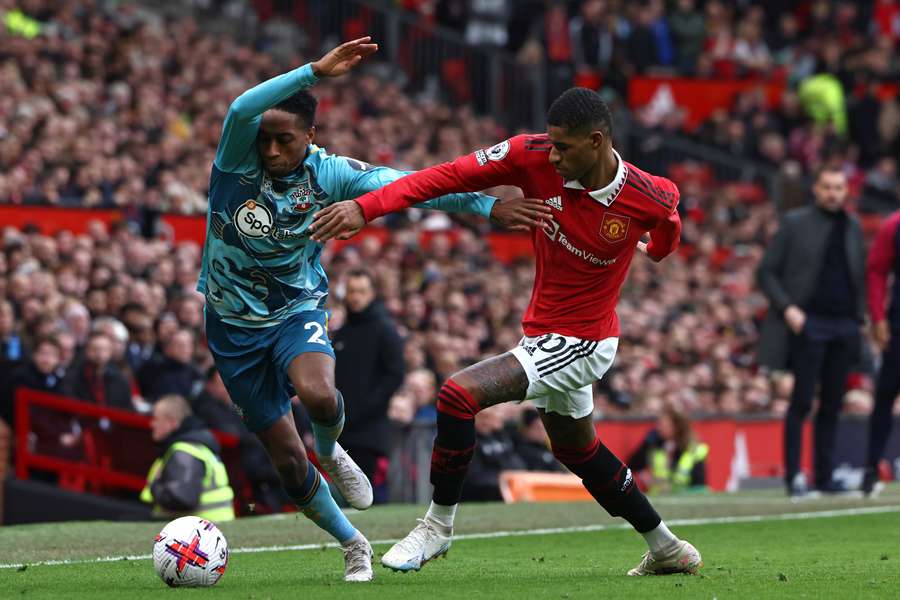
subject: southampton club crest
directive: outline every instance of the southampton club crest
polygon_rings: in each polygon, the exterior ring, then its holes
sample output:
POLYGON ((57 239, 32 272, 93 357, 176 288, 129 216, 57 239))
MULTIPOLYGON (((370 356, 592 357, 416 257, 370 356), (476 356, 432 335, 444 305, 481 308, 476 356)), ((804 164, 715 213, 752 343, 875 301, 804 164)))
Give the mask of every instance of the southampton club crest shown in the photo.
POLYGON ((290 197, 293 204, 293 210, 297 213, 306 213, 314 207, 314 203, 313 190, 310 188, 299 188, 290 192, 290 197))
POLYGON ((619 215, 615 213, 606 212, 603 217, 600 230, 600 236, 606 241, 612 243, 617 243, 623 241, 627 236, 630 217, 619 215))

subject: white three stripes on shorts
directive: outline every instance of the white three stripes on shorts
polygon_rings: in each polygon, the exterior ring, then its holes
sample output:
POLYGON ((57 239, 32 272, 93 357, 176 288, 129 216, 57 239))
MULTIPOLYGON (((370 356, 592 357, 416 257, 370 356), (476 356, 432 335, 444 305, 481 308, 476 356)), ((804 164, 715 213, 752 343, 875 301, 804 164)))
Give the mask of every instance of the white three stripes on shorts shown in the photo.
POLYGON ((526 399, 531 400, 535 406, 544 410, 578 418, 585 417, 593 412, 593 401, 592 384, 604 375, 612 365, 618 345, 618 338, 613 337, 602 340, 586 340, 575 337, 551 333, 536 337, 524 337, 511 352, 519 360, 529 379, 529 385, 526 399))

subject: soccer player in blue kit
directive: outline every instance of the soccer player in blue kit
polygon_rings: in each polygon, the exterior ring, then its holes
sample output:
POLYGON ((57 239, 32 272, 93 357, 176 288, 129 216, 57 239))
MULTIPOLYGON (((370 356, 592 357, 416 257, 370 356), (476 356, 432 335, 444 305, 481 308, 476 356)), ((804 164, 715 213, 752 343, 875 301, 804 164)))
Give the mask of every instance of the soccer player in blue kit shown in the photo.
MULTIPOLYGON (((318 461, 353 508, 366 509, 372 504, 372 487, 366 476, 337 442, 344 420, 343 400, 334 383, 334 352, 328 337, 325 304, 329 283, 319 260, 324 245, 310 240, 307 230, 315 212, 335 202, 354 198, 403 177, 406 173, 330 154, 313 144, 316 101, 306 90, 320 78, 343 75, 378 47, 367 36, 339 46, 318 60, 260 84, 239 96, 229 107, 211 173, 207 230, 198 290, 206 296, 206 335, 215 363, 235 404, 240 408, 247 427, 259 437, 282 478, 283 486, 302 512, 341 544, 345 559, 345 581, 371 581, 371 548, 365 537, 352 526, 330 495, 327 483, 307 458, 290 410, 290 399, 294 391, 310 416, 318 461)), ((480 214, 512 228, 539 226, 544 209, 536 200, 498 200, 482 194, 452 194, 423 203, 424 208, 480 214)))

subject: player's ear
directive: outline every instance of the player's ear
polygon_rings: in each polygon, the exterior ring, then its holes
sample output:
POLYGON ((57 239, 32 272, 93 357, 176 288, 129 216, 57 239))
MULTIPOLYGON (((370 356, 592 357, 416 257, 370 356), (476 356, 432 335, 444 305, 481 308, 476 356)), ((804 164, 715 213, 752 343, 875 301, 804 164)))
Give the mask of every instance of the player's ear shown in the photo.
POLYGON ((315 138, 316 132, 316 128, 314 125, 309 127, 306 133, 308 144, 312 144, 315 138))
POLYGON ((601 130, 595 130, 590 133, 591 145, 594 150, 599 150, 602 146, 605 140, 605 136, 601 130))

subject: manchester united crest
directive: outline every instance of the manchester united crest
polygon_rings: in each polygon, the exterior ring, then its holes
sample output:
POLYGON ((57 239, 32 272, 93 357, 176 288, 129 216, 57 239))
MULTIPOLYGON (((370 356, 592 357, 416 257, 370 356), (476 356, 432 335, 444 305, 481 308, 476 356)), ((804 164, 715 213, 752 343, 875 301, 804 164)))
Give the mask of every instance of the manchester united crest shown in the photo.
POLYGON ((623 241, 627 236, 630 217, 623 216, 615 213, 606 212, 602 220, 600 231, 601 237, 608 242, 615 243, 623 241))

